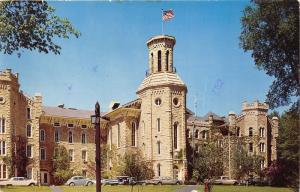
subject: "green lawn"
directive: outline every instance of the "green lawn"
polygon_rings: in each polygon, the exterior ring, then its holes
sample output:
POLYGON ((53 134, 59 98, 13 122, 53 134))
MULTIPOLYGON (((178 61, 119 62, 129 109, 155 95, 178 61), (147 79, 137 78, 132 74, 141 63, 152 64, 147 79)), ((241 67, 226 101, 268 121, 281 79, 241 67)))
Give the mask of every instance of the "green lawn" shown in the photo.
MULTIPOLYGON (((285 188, 264 187, 244 186, 224 186, 218 185, 220 186, 213 186, 213 191, 211 192, 292 192, 292 190, 285 188)), ((180 188, 185 187, 183 186, 134 186, 133 188, 133 192, 173 192, 180 188)), ((50 187, 14 187, 10 187, 0 188, 0 192, 50 192, 52 191, 50 187)), ((64 192, 95 192, 95 186, 83 187, 78 187, 60 186, 60 188, 64 192)), ((102 187, 102 192, 131 192, 131 187, 129 186, 106 186, 102 187)), ((203 192, 204 190, 203 186, 199 186, 198 192, 203 192)))

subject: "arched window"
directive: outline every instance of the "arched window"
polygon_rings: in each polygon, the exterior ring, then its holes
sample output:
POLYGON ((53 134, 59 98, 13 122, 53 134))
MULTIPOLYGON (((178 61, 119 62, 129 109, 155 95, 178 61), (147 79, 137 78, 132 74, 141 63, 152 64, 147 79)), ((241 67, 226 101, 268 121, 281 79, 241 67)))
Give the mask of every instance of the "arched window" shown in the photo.
POLYGON ((132 144, 131 142, 132 146, 136 146, 136 123, 134 122, 132 122, 131 138, 132 144))
POLYGON ((260 143, 260 152, 265 152, 265 144, 264 143, 260 143))
POLYGON ((249 152, 253 152, 253 143, 249 143, 249 152))
POLYGON ((73 135, 72 131, 69 131, 68 135, 68 139, 69 143, 73 143, 73 135))
POLYGON ((86 144, 86 135, 87 134, 83 133, 82 132, 81 139, 82 144, 86 144))
POLYGON ((161 52, 159 49, 158 54, 158 67, 157 71, 160 72, 161 70, 161 52))
POLYGON ((161 151, 160 150, 161 146, 161 142, 159 140, 157 143, 157 152, 159 155, 161 151))
POLYGON ((169 51, 167 51, 166 54, 166 71, 170 70, 169 69, 169 51))
POLYGON ((153 53, 151 53, 151 67, 153 67, 153 53))
POLYGON ((187 129, 187 137, 190 138, 191 138, 190 131, 191 130, 187 129))
POLYGON ((157 118, 157 131, 160 132, 160 118, 157 118))
POLYGON ((178 127, 178 123, 176 123, 178 122, 174 123, 174 149, 177 149, 177 142, 178 138, 177 137, 178 127))
POLYGON ((41 142, 45 141, 45 130, 41 129, 40 132, 40 140, 41 142))
POLYGON ((161 175, 161 165, 159 164, 157 164, 157 176, 160 177, 161 175))
POLYGON ((236 132, 236 136, 238 136, 239 138, 240 134, 240 127, 237 127, 236 132))
POLYGON ((30 124, 28 124, 26 128, 27 133, 27 137, 32 137, 32 128, 30 124))
POLYGON ((264 128, 262 127, 261 126, 259 130, 260 134, 260 137, 264 137, 264 128))
POLYGON ((196 130, 195 133, 195 138, 198 138, 199 136, 199 130, 196 130))
POLYGON ((264 169, 265 165, 265 160, 260 160, 260 165, 261 169, 264 169))
POLYGON ((253 128, 251 126, 249 129, 249 137, 252 137, 253 135, 253 128))

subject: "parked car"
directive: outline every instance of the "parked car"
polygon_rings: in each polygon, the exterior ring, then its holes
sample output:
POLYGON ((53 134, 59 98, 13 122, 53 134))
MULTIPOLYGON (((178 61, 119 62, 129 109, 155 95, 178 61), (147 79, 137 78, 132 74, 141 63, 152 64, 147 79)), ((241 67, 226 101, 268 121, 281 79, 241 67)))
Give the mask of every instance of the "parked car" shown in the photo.
POLYGON ((118 183, 121 185, 135 185, 137 183, 134 177, 124 176, 117 176, 118 183))
POLYGON ((221 177, 213 182, 215 184, 219 184, 230 185, 234 185, 238 184, 238 181, 233 179, 229 179, 229 177, 225 176, 221 176, 221 177))
POLYGON ((7 186, 32 186, 37 185, 37 181, 30 179, 28 179, 24 177, 13 177, 8 180, 4 181, 2 181, 0 183, 0 185, 7 186))
POLYGON ((81 185, 86 185, 89 180, 90 182, 90 179, 86 178, 85 178, 82 176, 74 176, 70 178, 65 184, 66 185, 73 186, 78 185, 76 186, 81 185))
POLYGON ((146 180, 145 183, 146 184, 162 185, 173 185, 177 184, 178 185, 183 183, 182 181, 177 179, 173 179, 170 177, 158 177, 150 180, 146 180))
MULTIPOLYGON (((87 180, 85 185, 87 186, 91 185, 95 185, 96 184, 96 180, 94 179, 89 179, 91 180, 87 180)), ((110 180, 111 179, 101 179, 101 183, 102 185, 109 184, 110 180)))
POLYGON ((101 182, 104 186, 105 185, 118 185, 119 183, 120 182, 116 179, 104 179, 102 183, 102 179, 101 182))

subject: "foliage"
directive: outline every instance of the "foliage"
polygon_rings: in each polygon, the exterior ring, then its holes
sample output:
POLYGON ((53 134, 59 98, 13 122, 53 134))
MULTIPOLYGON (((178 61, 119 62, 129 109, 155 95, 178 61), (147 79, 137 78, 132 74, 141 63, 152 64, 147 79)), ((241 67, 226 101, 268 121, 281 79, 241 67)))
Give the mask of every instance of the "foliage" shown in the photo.
POLYGON ((255 174, 261 176, 263 173, 260 167, 260 161, 264 158, 255 154, 251 155, 247 154, 249 153, 240 145, 237 145, 237 146, 233 153, 233 165, 235 177, 238 179, 245 178, 249 178, 249 176, 255 174))
POLYGON ((8 157, 7 156, 5 161, 6 161, 10 164, 6 164, 12 167, 9 168, 10 175, 11 177, 14 172, 14 168, 17 167, 18 169, 17 173, 19 174, 16 176, 27 176, 27 172, 26 168, 28 163, 29 163, 29 159, 27 158, 26 149, 26 145, 27 141, 26 137, 20 136, 18 136, 16 142, 16 148, 14 149, 12 149, 12 154, 11 158, 8 157), (15 150, 17 151, 14 151, 15 150))
POLYGON ((74 35, 75 37, 79 37, 80 33, 74 29, 71 23, 66 18, 61 18, 54 14, 55 9, 48 5, 47 1, 30 1, 27 0, 23 1, 4 1, 0 2, 0 51, 6 54, 12 54, 16 51, 20 57, 20 50, 26 49, 33 50, 37 50, 45 53, 52 52, 55 54, 60 54, 61 47, 52 41, 56 38, 69 38, 70 35, 74 35))
POLYGON ((280 125, 277 151, 278 149, 278 156, 280 165, 285 167, 285 169, 282 173, 287 180, 286 185, 291 186, 298 188, 299 186, 299 158, 300 154, 299 149, 300 134, 299 125, 299 104, 291 106, 293 107, 290 110, 283 113, 280 119, 280 125))
POLYGON ((210 143, 210 144, 203 146, 196 156, 195 157, 195 161, 193 165, 193 178, 197 181, 203 182, 205 178, 206 179, 211 179, 222 175, 224 170, 223 163, 223 149, 219 147, 217 147, 214 143, 210 143))
POLYGON ((54 183, 57 184, 64 184, 73 174, 71 169, 70 168, 69 153, 68 155, 67 149, 63 146, 59 145, 58 144, 56 153, 54 154, 53 161, 53 167, 54 183))
POLYGON ((140 180, 150 179, 154 177, 154 172, 152 168, 152 164, 144 159, 140 151, 129 151, 125 153, 123 163, 123 169, 122 174, 125 175, 129 176, 134 177, 139 181, 140 180))
POLYGON ((271 108, 274 108, 290 104, 294 96, 299 97, 299 78, 298 74, 299 66, 299 3, 295 0, 269 1, 254 0, 252 5, 245 8, 243 17, 241 18, 242 30, 240 37, 240 44, 244 51, 252 51, 252 56, 258 69, 265 70, 268 75, 275 77, 267 95, 267 100, 269 103, 271 108))

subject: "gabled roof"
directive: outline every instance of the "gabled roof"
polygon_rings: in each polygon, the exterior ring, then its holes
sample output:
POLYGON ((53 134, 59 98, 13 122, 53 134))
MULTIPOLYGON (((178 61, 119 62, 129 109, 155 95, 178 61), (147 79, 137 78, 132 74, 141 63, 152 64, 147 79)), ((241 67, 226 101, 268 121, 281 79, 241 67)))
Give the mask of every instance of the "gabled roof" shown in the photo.
MULTIPOLYGON (((42 109, 44 117, 45 116, 54 116, 58 117, 75 118, 86 119, 90 119, 91 115, 94 115, 95 113, 94 111, 90 110, 82 110, 70 108, 54 107, 47 106, 43 106, 42 109)), ((106 113, 101 113, 101 117, 102 116, 106 113)))
POLYGON ((206 120, 210 119, 209 118, 209 116, 213 116, 213 119, 216 120, 224 121, 225 119, 212 112, 208 112, 203 118, 206 120))

